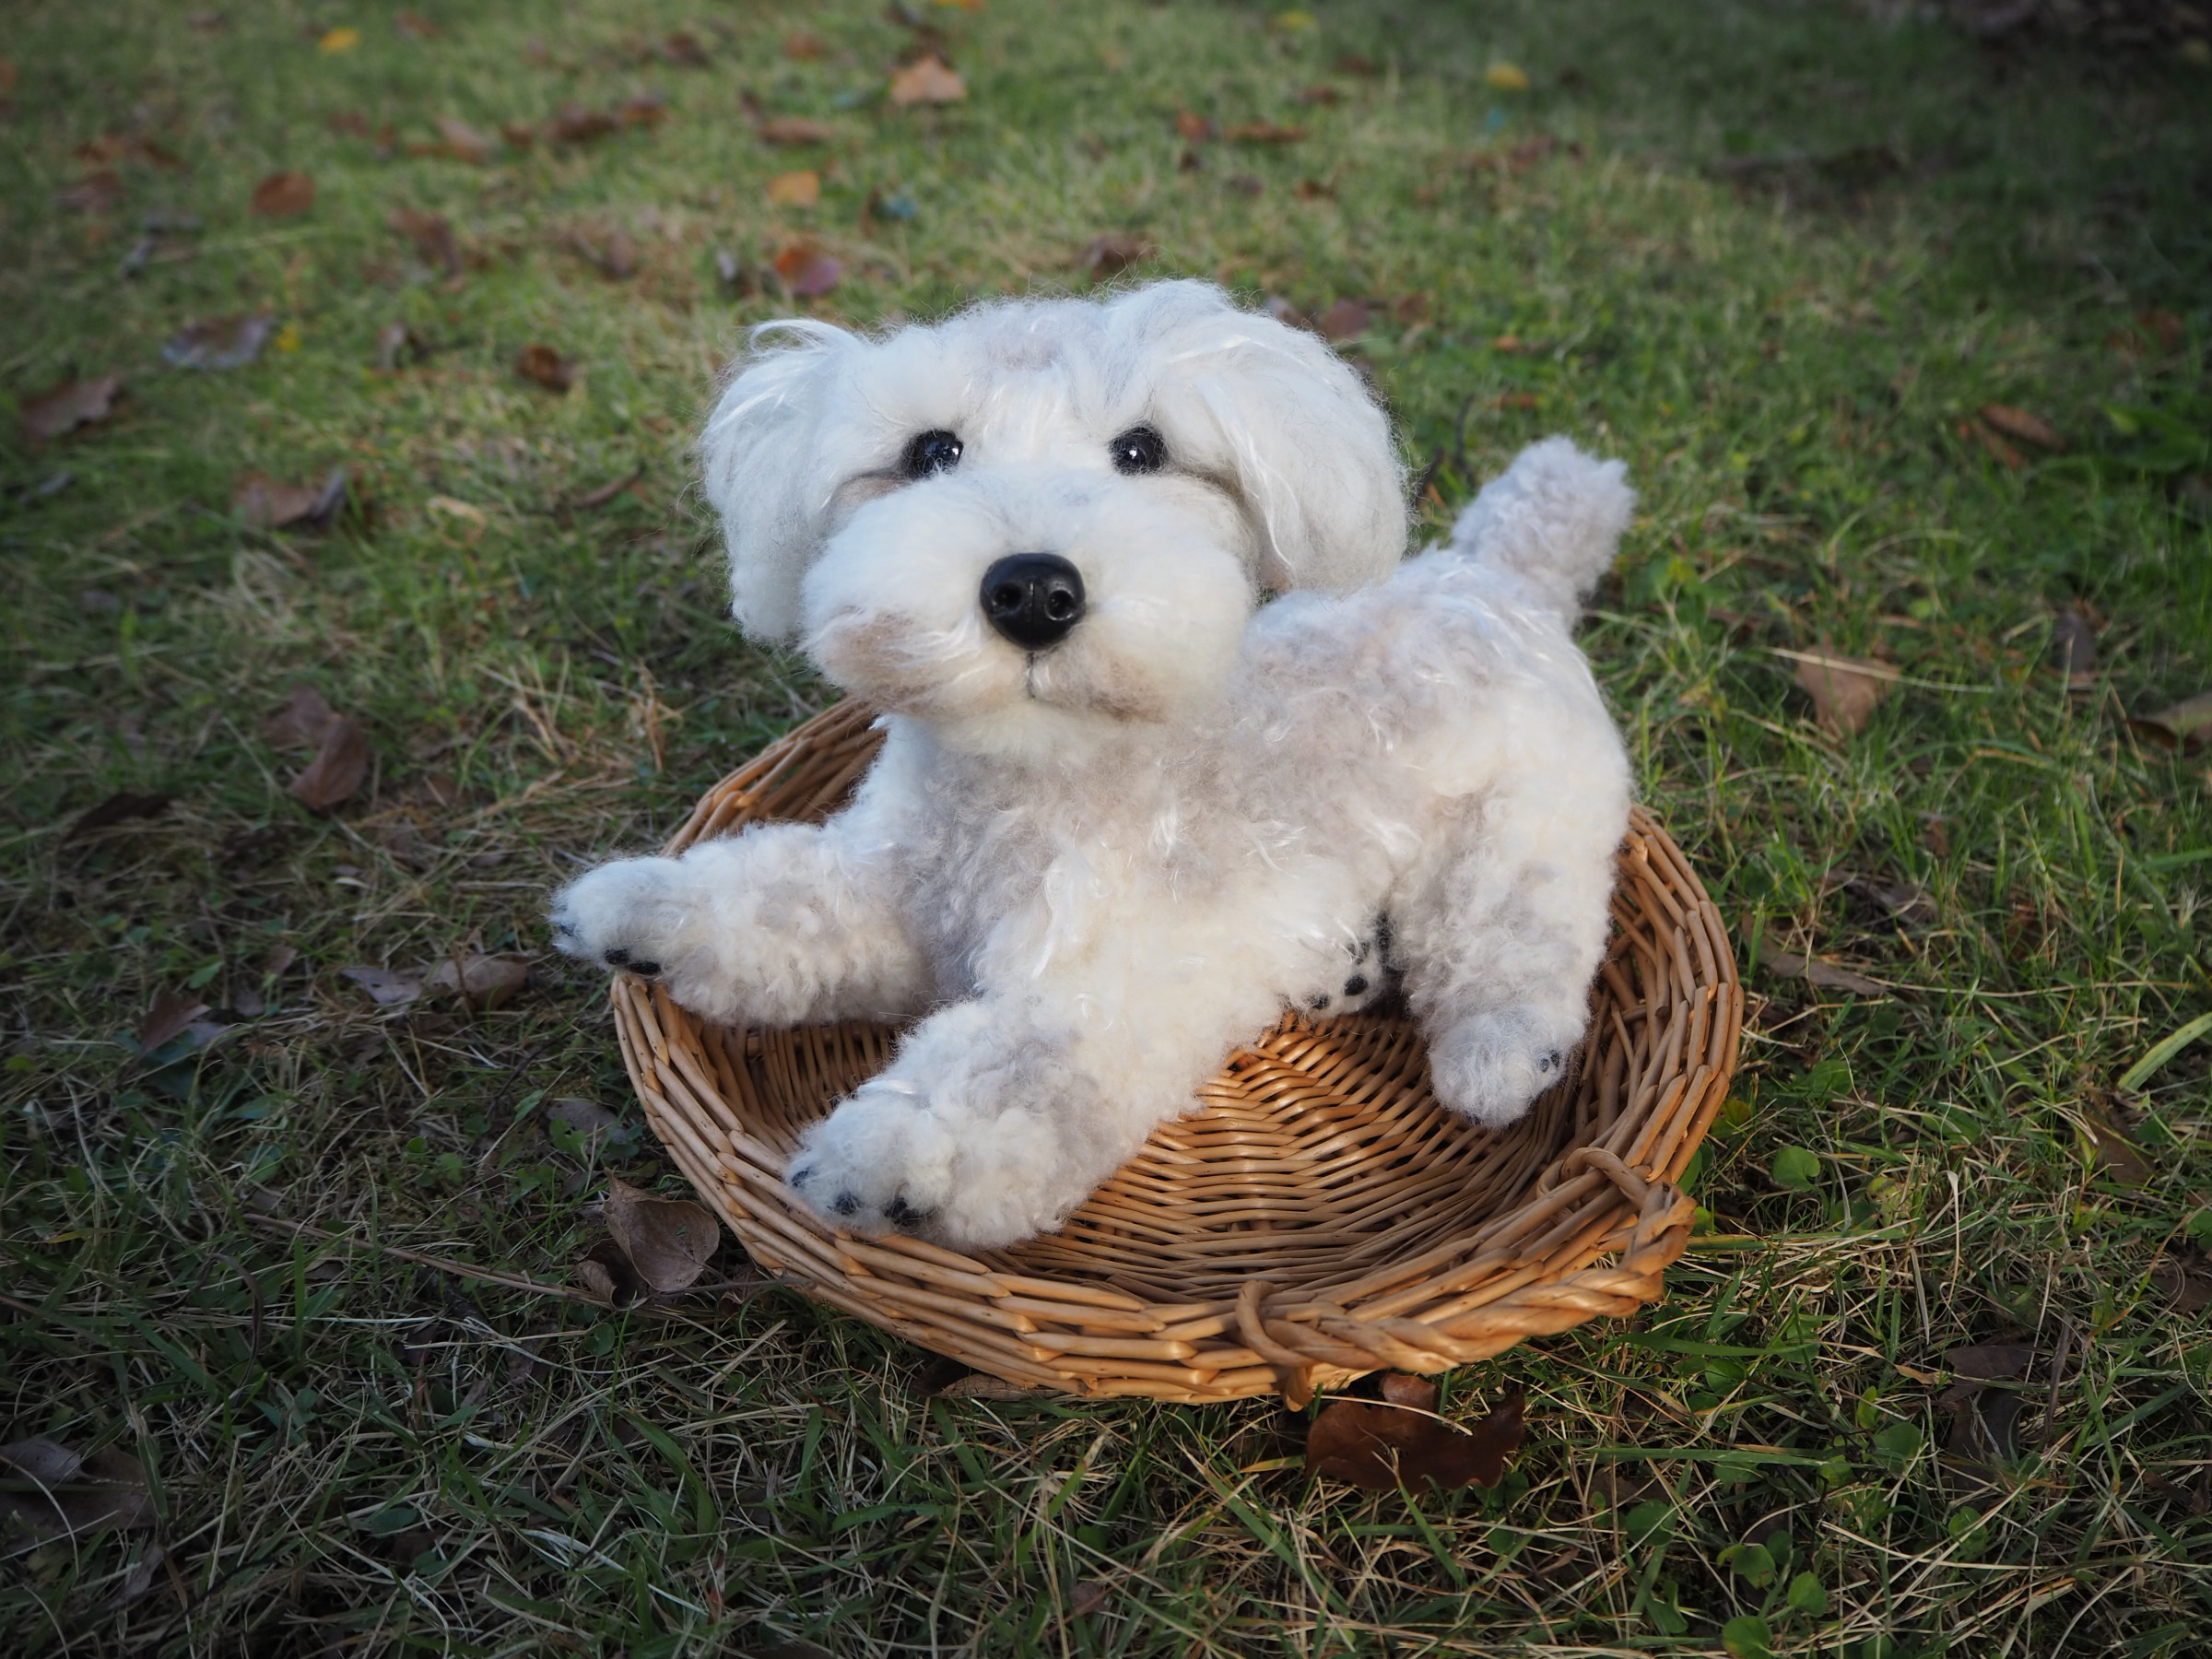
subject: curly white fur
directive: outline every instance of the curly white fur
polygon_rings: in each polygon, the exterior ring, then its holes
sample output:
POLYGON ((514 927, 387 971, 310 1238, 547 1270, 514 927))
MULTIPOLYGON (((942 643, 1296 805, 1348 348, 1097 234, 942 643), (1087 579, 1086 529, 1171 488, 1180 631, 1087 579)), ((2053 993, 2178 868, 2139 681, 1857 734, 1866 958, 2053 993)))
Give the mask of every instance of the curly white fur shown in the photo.
POLYGON ((790 1169, 789 1189, 838 1224, 987 1248, 1051 1230, 1193 1093, 1230 1051, 1292 1006, 1342 1012, 1399 981, 1426 1031, 1439 1097, 1486 1124, 1509 1124, 1555 1079, 1583 1032, 1630 791, 1626 756, 1571 632, 1582 597, 1607 566, 1634 502, 1622 472, 1557 438, 1531 447, 1464 512, 1447 544, 1404 562, 1403 483, 1385 420, 1355 375, 1313 337, 1236 308, 1212 286, 1175 281, 1110 300, 1000 303, 872 340, 809 323, 740 367, 701 441, 708 492, 724 519, 738 618, 765 637, 798 634, 829 677, 884 710, 885 746, 851 806, 821 828, 781 826, 595 869, 559 895, 553 920, 565 950, 662 978, 679 1003, 716 1020, 760 1025, 920 1015, 891 1065, 813 1128, 790 1169), (1087 608, 1057 644, 1024 650, 988 622, 978 589, 994 560, 1041 550, 1080 571, 1087 608), (957 435, 957 465, 912 477, 900 461, 922 432, 957 435), (1158 471, 1117 471, 1109 442, 1145 427, 1165 446, 1158 471))

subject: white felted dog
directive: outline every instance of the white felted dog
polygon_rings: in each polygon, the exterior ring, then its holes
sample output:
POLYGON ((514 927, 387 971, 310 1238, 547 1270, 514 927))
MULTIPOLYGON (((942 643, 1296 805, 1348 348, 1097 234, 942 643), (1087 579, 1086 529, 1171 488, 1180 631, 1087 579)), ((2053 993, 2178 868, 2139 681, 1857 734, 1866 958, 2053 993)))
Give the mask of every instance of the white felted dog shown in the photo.
POLYGON ((782 825, 592 870, 555 900, 556 936, 571 955, 660 979, 678 1003, 712 1020, 759 1025, 919 1017, 890 1065, 814 1127, 789 1166, 788 1189, 835 1224, 989 1248, 1053 1229, 1244 1041, 1292 1007, 1341 1013, 1398 983, 1426 1032, 1437 1096, 1486 1125, 1509 1124, 1553 1081, 1583 1033, 1630 792, 1625 753, 1571 633, 1582 596, 1607 567, 1633 503, 1622 470, 1556 439, 1528 448, 1460 517, 1449 544, 1404 562, 1403 477, 1382 412, 1326 346, 1194 282, 1164 282, 1110 300, 998 302, 873 340, 807 321, 774 325, 789 343, 752 354, 725 390, 701 441, 707 494, 724 520, 737 618, 758 637, 800 640, 827 677, 883 711, 884 747, 850 807, 821 827, 782 825))

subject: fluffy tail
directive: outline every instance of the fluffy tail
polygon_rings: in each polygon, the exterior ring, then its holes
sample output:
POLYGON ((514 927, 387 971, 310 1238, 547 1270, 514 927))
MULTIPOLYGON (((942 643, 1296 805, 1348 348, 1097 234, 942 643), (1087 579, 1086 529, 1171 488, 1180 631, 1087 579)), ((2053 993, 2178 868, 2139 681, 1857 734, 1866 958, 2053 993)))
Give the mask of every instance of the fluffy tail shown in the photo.
POLYGON ((1625 464, 1589 457, 1564 437, 1554 437, 1524 448, 1504 474, 1487 484, 1456 521, 1449 543, 1451 550, 1478 562, 1512 571, 1529 582, 1554 609, 1571 618, 1613 560, 1620 535, 1630 521, 1636 497, 1626 482, 1625 464))

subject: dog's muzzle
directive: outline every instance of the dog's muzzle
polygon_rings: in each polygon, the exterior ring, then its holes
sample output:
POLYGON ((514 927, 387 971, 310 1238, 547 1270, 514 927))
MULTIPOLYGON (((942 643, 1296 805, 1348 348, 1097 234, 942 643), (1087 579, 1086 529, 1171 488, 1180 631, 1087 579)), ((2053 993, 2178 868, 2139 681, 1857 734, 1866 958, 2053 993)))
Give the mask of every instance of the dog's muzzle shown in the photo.
POLYGON ((1046 552, 1010 555, 994 561, 983 574, 980 599, 986 618, 1001 635, 1026 651, 1041 651, 1061 641, 1081 619, 1086 610, 1085 586, 1077 568, 1065 558, 1046 552))

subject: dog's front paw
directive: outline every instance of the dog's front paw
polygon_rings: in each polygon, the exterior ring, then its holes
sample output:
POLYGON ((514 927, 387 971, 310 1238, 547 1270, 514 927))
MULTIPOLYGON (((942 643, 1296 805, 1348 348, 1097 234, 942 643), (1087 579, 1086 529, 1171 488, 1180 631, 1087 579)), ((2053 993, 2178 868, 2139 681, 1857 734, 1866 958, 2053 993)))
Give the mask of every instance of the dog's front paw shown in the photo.
POLYGON ((691 909, 681 866, 672 858, 646 857, 615 862, 595 867, 556 895, 549 918, 556 946, 567 954, 603 966, 651 977, 661 975, 684 949, 682 937, 691 909))
POLYGON ((1432 1036, 1430 1050, 1431 1078, 1436 1095, 1443 1104, 1491 1128, 1502 1128, 1521 1119, 1535 1098, 1565 1077, 1575 1034, 1557 1032, 1525 1011, 1505 1010, 1467 1018, 1432 1036))
POLYGON ((957 1150, 945 1126, 920 1098, 899 1086, 878 1081, 848 1099, 808 1134, 785 1172, 786 1189, 832 1225, 865 1233, 931 1233, 951 1195, 957 1150))

